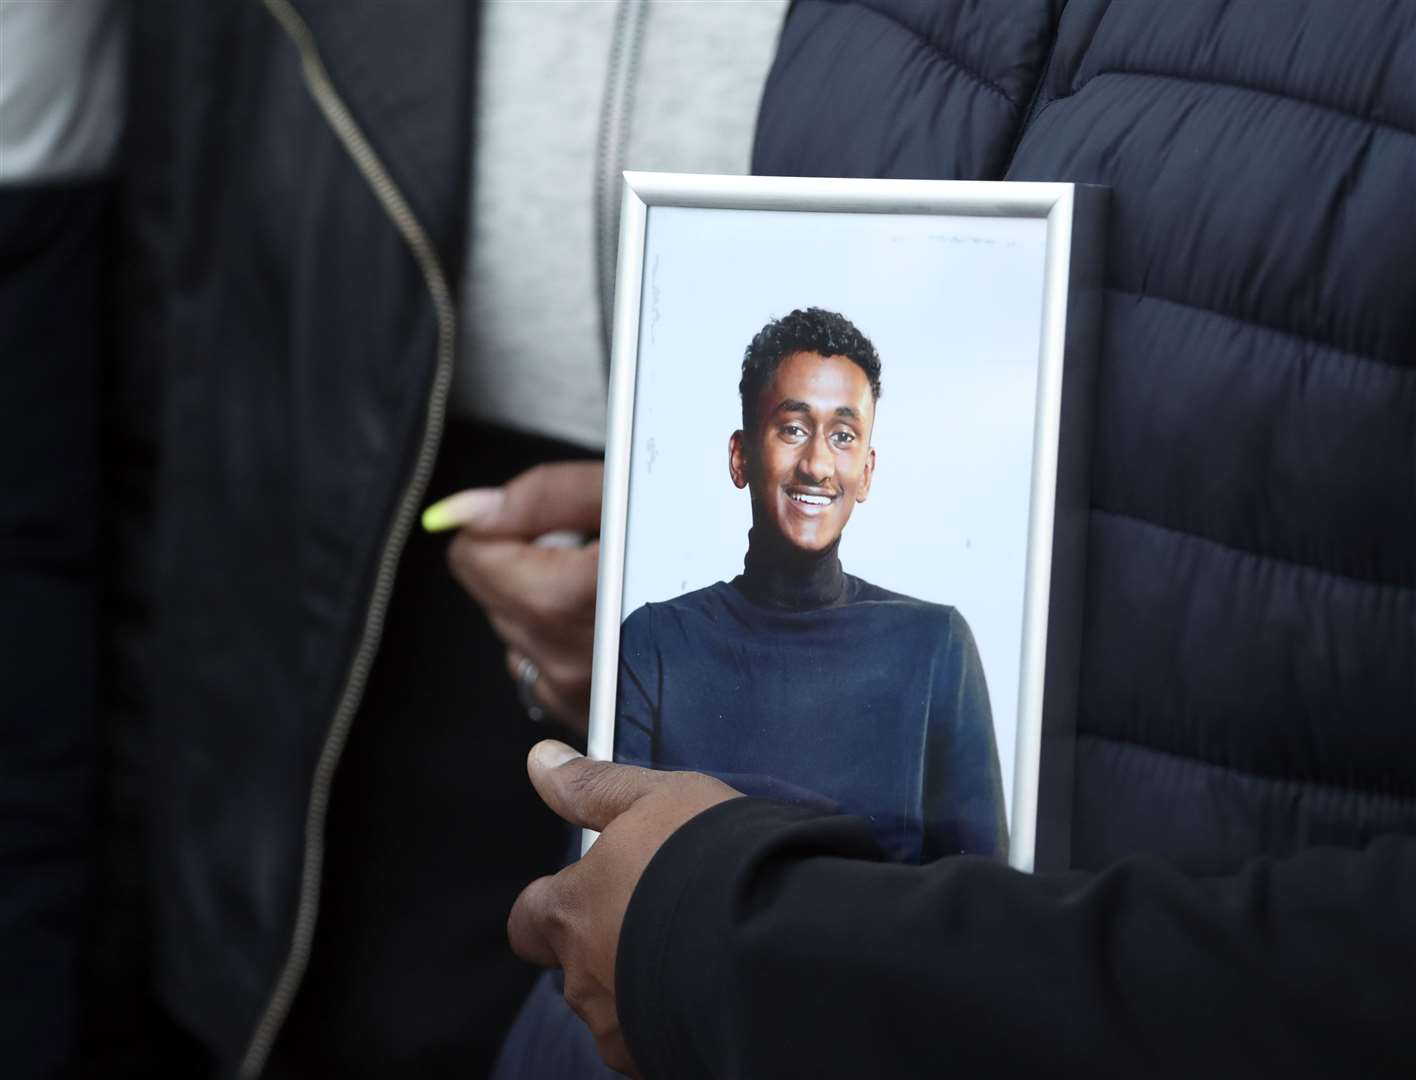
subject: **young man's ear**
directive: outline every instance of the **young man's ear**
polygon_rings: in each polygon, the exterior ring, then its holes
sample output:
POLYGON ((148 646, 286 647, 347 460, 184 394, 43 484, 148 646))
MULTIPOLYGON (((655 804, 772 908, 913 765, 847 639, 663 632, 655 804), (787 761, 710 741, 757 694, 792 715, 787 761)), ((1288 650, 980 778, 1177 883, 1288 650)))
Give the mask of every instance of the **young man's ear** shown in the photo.
POLYGON ((856 503, 864 503, 868 497, 876 463, 876 452, 872 446, 868 452, 868 456, 863 473, 861 482, 857 490, 855 499, 856 503))
POLYGON ((730 438, 729 447, 729 460, 730 476, 735 486, 740 490, 748 486, 748 467, 746 445, 746 436, 742 430, 736 430, 730 438))

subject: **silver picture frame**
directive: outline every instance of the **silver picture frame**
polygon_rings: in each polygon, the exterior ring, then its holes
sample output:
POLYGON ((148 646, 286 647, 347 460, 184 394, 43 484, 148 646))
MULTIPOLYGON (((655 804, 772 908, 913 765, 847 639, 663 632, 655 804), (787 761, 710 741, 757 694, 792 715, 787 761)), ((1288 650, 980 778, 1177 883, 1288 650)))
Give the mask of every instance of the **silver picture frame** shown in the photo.
POLYGON ((644 321, 646 237, 657 208, 879 215, 931 215, 1035 219, 1046 227, 1024 583, 1015 741, 1012 756, 1009 864, 1024 871, 1061 869, 1069 865, 1072 767, 1085 567, 1089 469, 1106 190, 1068 183, 1039 183, 756 177, 625 172, 614 309, 588 756, 612 760, 623 603, 636 393, 644 321))

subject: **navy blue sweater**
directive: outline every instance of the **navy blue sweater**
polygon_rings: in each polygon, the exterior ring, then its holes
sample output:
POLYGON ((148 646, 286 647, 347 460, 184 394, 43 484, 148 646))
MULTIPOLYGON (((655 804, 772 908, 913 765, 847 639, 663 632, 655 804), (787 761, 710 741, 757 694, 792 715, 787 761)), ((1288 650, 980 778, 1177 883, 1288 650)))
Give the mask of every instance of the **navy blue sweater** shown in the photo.
POLYGON ((969 626, 955 609, 902 596, 843 573, 833 553, 818 580, 775 595, 750 558, 746 575, 636 610, 622 625, 615 759, 654 766, 712 772, 745 792, 827 804, 867 817, 884 851, 899 861, 927 861, 949 853, 1006 854, 1007 837, 1002 788, 985 678, 969 626))

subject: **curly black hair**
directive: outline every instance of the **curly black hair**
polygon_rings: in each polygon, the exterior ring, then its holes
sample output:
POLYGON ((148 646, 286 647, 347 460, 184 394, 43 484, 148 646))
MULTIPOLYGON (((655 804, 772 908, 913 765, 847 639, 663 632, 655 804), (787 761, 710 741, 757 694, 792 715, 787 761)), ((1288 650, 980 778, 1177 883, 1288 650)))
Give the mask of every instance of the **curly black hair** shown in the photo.
POLYGON ((847 319, 839 313, 813 307, 795 310, 783 317, 770 322, 759 331, 745 351, 739 388, 742 404, 743 430, 751 432, 755 426, 757 402, 761 392, 769 384, 781 362, 787 357, 799 352, 809 352, 827 356, 844 356, 860 367, 868 378, 874 400, 878 400, 881 392, 880 376, 881 366, 876 347, 847 319))

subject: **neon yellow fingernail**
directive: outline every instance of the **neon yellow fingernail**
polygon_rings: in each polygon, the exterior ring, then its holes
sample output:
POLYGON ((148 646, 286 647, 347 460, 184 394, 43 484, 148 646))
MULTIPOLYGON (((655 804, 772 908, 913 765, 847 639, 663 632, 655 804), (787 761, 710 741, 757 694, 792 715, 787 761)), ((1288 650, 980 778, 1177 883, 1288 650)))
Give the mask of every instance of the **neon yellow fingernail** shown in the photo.
POLYGON ((448 500, 444 499, 427 507, 422 514, 421 523, 424 530, 431 533, 446 531, 455 527, 459 524, 448 511, 448 500))
POLYGON ((502 488, 476 488, 462 491, 449 496, 428 507, 421 516, 424 529, 430 532, 438 532, 464 526, 476 527, 494 520, 505 502, 506 494, 502 488))

